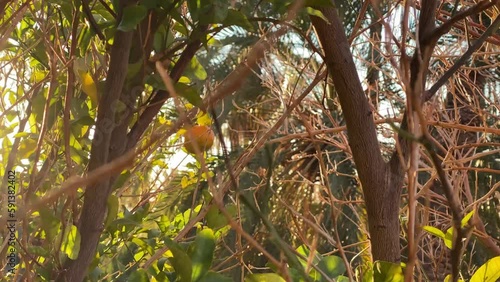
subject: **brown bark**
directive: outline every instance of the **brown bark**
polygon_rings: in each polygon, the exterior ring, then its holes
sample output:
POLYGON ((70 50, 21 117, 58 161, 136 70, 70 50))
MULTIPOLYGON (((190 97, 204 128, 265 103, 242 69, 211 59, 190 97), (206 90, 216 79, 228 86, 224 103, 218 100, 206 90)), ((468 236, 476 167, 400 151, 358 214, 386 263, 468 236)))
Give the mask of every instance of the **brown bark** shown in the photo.
MULTIPOLYGON (((125 81, 130 50, 132 44, 133 32, 127 32, 117 31, 111 51, 111 58, 106 87, 106 91, 101 99, 99 106, 94 140, 92 144, 91 157, 88 170, 91 171, 109 162, 110 149, 117 140, 112 138, 115 125, 115 111, 114 106, 120 97, 125 81)), ((111 191, 111 179, 108 178, 87 188, 84 197, 84 202, 80 219, 79 229, 81 236, 81 246, 79 255, 76 260, 68 260, 64 268, 65 269, 58 278, 58 281, 82 281, 86 274, 91 261, 94 257, 101 232, 106 208, 107 199, 111 191)))
MULTIPOLYGON (((405 165, 408 161, 411 141, 403 136, 398 136, 399 152, 394 152, 389 162, 385 163, 382 159, 375 130, 375 126, 367 99, 364 94, 341 22, 334 7, 322 8, 321 10, 327 21, 311 15, 311 19, 325 54, 325 60, 338 95, 345 119, 350 146, 364 194, 367 211, 373 259, 394 262, 400 262, 399 223, 398 218, 401 192, 405 173, 405 165)), ((404 53, 401 62, 404 73, 409 73, 409 77, 404 77, 409 107, 405 113, 401 128, 403 133, 409 129, 408 120, 417 125, 421 118, 420 108, 424 101, 430 98, 424 95, 425 83, 430 59, 437 40, 451 28, 453 23, 467 16, 487 8, 493 4, 482 1, 473 7, 460 12, 439 27, 435 27, 437 0, 423 0, 421 3, 417 38, 418 44, 410 63, 404 53)), ((455 210, 456 201, 448 189, 446 195, 449 203, 454 211, 454 223, 461 217, 461 213, 455 210)), ((446 177, 440 177, 441 182, 448 183, 446 177)), ((413 132, 409 133, 418 136, 419 132, 413 132)), ((435 168, 440 168, 439 159, 435 168)))
POLYGON ((3 18, 5 12, 5 8, 9 2, 13 1, 11 0, 0 0, 0 17, 3 18))
MULTIPOLYGON (((311 17, 314 26, 325 53, 325 58, 345 117, 350 146, 359 177, 363 190, 367 211, 373 259, 398 263, 401 258, 401 253, 399 237, 399 211, 400 199, 405 173, 405 169, 401 161, 408 162, 410 141, 402 136, 398 136, 399 152, 394 152, 389 162, 385 163, 382 159, 373 119, 367 99, 364 94, 342 24, 334 8, 322 8, 321 10, 330 23, 316 17, 311 17)), ((410 65, 410 83, 408 91, 409 99, 419 104, 423 89, 428 62, 434 46, 435 39, 431 35, 434 29, 435 1, 424 1, 421 9, 426 11, 421 13, 419 34, 420 52, 416 51, 410 65)), ((406 113, 402 122, 402 129, 407 130, 408 115, 406 113)))
POLYGON ((329 22, 316 17, 310 17, 315 28, 325 54, 325 58, 330 74, 335 86, 344 115, 346 121, 349 143, 362 186, 367 209, 369 228, 373 259, 394 262, 400 262, 399 221, 399 204, 404 171, 397 157, 388 164, 383 161, 377 138, 375 125, 369 103, 362 88, 353 59, 348 41, 341 22, 334 8, 321 8, 322 12, 329 22))
MULTIPOLYGON (((142 134, 162 106, 164 99, 153 98, 150 103, 155 103, 152 107, 147 109, 139 118, 140 123, 132 128, 131 134, 127 135, 137 99, 144 89, 144 79, 146 74, 152 71, 147 66, 152 47, 153 36, 156 24, 150 25, 158 19, 153 13, 134 31, 127 32, 117 31, 115 37, 110 56, 110 65, 107 78, 106 91, 99 104, 95 135, 92 146, 91 157, 88 170, 92 171, 116 159, 134 147, 142 134), (126 80, 128 64, 142 62, 142 66, 135 76, 126 80)), ((88 186, 84 195, 84 201, 79 226, 81 237, 80 253, 76 260, 68 260, 59 275, 57 281, 82 281, 86 275, 90 264, 95 255, 96 250, 103 227, 103 223, 107 205, 107 200, 112 191, 117 175, 110 175, 98 183, 88 186)), ((174 81, 178 80, 185 68, 201 45, 200 40, 193 40, 185 49, 173 69, 171 75, 174 81)), ((168 97, 168 93, 163 90, 162 94, 168 97)), ((202 35, 206 30, 205 26, 201 30, 202 35)))

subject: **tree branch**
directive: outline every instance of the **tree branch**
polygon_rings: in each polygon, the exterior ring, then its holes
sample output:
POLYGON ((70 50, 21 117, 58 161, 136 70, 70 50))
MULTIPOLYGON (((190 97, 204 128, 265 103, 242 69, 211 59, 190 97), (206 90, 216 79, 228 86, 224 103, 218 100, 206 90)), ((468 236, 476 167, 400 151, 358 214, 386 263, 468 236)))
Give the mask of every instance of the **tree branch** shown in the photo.
MULTIPOLYGON (((106 85, 106 89, 99 102, 98 112, 94 137, 92 141, 91 156, 88 168, 89 172, 95 170, 109 162, 110 146, 114 128, 116 125, 116 102, 120 99, 126 78, 130 52, 134 31, 126 32, 117 30, 115 35, 114 42, 111 48, 110 63, 106 85)), ((62 271, 56 281, 72 281, 79 282, 83 280, 87 272, 87 269, 94 256, 101 232, 103 222, 106 209, 106 203, 111 189, 110 180, 111 174, 102 178, 100 182, 88 186, 84 195, 84 202, 80 219, 79 230, 81 234, 81 250, 76 260, 67 260, 62 271)), ((120 11, 125 6, 121 1, 120 11)))
MULTIPOLYGON (((370 236, 373 259, 397 263, 401 260, 401 249, 399 239, 399 206, 402 183, 404 176, 401 168, 396 177, 382 158, 371 108, 361 85, 348 41, 341 22, 334 7, 324 7, 320 8, 326 20, 311 15, 311 20, 323 49, 330 76, 336 89, 346 123, 349 144, 362 187, 367 210, 370 236)), ((401 167, 400 163, 396 164, 401 167)))
MULTIPOLYGON (((164 103, 170 96, 168 92, 164 90, 158 90, 150 101, 147 107, 132 127, 127 137, 127 149, 133 148, 156 115, 157 115, 164 103)), ((170 73, 171 78, 175 83, 179 80, 186 67, 194 56, 201 45, 201 40, 200 36, 207 30, 208 26, 201 26, 198 31, 198 38, 193 39, 186 47, 170 73)))
POLYGON ((105 37, 96 22, 89 7, 89 0, 83 0, 82 3, 82 7, 85 15, 90 24, 91 29, 95 32, 101 41, 105 41, 105 37))
POLYGON ((439 89, 440 87, 444 85, 461 66, 464 65, 474 52, 481 47, 488 37, 494 33, 500 26, 500 17, 497 16, 495 20, 481 36, 481 37, 477 39, 459 59, 455 62, 453 66, 444 73, 439 79, 427 92, 424 96, 424 100, 427 101, 431 99, 439 89))
POLYGON ((490 1, 486 0, 478 3, 472 7, 465 10, 461 11, 456 14, 451 18, 440 26, 436 28, 431 36, 437 38, 438 38, 447 33, 453 26, 457 22, 464 19, 469 16, 475 14, 479 13, 495 5, 500 1, 498 0, 490 1))
POLYGON ((315 28, 324 51, 327 65, 339 97, 346 121, 350 147, 363 184, 373 177, 378 178, 373 175, 377 171, 372 169, 374 166, 379 167, 384 167, 384 162, 381 155, 374 122, 372 112, 360 82, 355 64, 354 63, 347 38, 344 32, 343 26, 334 8, 323 8, 321 11, 331 24, 328 24, 325 20, 311 15, 311 20, 315 28))

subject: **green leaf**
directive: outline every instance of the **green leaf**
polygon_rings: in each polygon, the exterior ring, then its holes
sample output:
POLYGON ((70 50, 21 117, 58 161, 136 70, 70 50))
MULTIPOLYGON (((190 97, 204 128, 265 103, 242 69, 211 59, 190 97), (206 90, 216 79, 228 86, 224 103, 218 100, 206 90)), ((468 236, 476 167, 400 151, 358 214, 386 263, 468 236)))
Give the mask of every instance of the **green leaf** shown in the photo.
POLYGON ((81 237, 77 227, 74 225, 72 225, 62 245, 61 246, 61 251, 67 254, 68 256, 71 260, 75 260, 78 256, 80 248, 81 237))
POLYGON ((192 75, 198 79, 202 81, 206 80, 207 76, 207 74, 204 68, 200 63, 196 57, 193 57, 190 62, 190 64, 186 70, 188 74, 192 75))
POLYGON ((121 21, 119 25, 118 26, 118 30, 125 31, 125 32, 135 30, 136 26, 146 17, 147 13, 147 9, 145 6, 139 5, 133 5, 131 6, 125 7, 123 10, 123 16, 121 21))
POLYGON ((424 230, 431 234, 436 236, 444 240, 445 239, 445 235, 442 231, 435 227, 431 226, 424 226, 423 229, 424 230))
POLYGON ((465 215, 461 221, 461 227, 463 228, 467 226, 469 221, 472 217, 474 214, 474 210, 473 210, 470 212, 466 215, 465 215))
MULTIPOLYGON (((310 251, 307 246, 303 244, 303 245, 300 246, 296 248, 297 253, 308 259, 310 255, 310 251)), ((312 260, 312 264, 317 265, 320 261, 321 257, 315 252, 314 256, 312 260)), ((298 261, 300 262, 303 268, 307 268, 307 261, 302 258, 297 256, 298 261)), ((316 270, 312 269, 311 268, 311 273, 312 277, 316 277, 316 274, 313 272, 316 270)))
POLYGON ((484 264, 475 272, 471 278, 470 282, 494 282, 499 280, 500 278, 500 255, 489 260, 484 264))
POLYGON ((153 9, 157 7, 159 3, 158 4, 159 0, 141 0, 140 3, 149 9, 153 9))
POLYGON ((21 138, 30 136, 30 133, 26 132, 20 132, 16 134, 15 133, 14 138, 21 138))
POLYGON ((130 63, 128 64, 127 73, 127 79, 130 79, 136 76, 139 72, 143 66, 143 61, 141 60, 139 60, 135 63, 130 63))
POLYGON ((229 9, 228 12, 227 17, 223 20, 223 25, 227 26, 231 26, 234 25, 239 26, 249 31, 254 31, 254 28, 246 16, 246 15, 241 12, 237 10, 231 9, 229 9))
POLYGON ((109 196, 107 202, 107 212, 104 226, 107 227, 117 216, 119 205, 119 200, 117 196, 112 194, 112 195, 109 196))
POLYGON ((145 240, 140 238, 135 237, 131 239, 131 242, 135 244, 141 248, 141 250, 148 252, 151 256, 152 255, 154 254, 154 250, 152 245, 151 242, 145 240))
POLYGON ((226 18, 228 14, 228 8, 226 0, 214 0, 210 1, 200 1, 205 5, 200 9, 199 18, 199 24, 222 24, 226 18))
POLYGON ((191 257, 192 263, 192 281, 195 282, 199 280, 199 279, 206 274, 212 263, 215 246, 215 239, 214 234, 212 230, 207 228, 200 231, 197 235, 194 244, 194 249, 193 253, 191 257))
POLYGON ((146 83, 150 85, 154 88, 161 90, 165 90, 166 92, 166 87, 159 74, 151 74, 147 76, 146 77, 146 83))
POLYGON ((209 271, 202 277, 201 278, 198 282, 232 282, 233 280, 231 278, 227 277, 215 272, 209 271))
POLYGON ((128 169, 127 171, 123 171, 120 175, 115 182, 113 186, 113 190, 119 189, 119 188, 123 187, 123 186, 129 179, 131 175, 131 173, 128 169))
POLYGON ((88 49, 91 40, 94 35, 94 33, 85 25, 79 35, 78 41, 79 43, 79 48, 80 56, 83 57, 84 57, 88 49))
POLYGON ((176 91, 178 95, 186 99, 187 101, 195 106, 200 106, 202 102, 202 99, 199 94, 197 90, 193 87, 186 84, 181 83, 177 83, 175 86, 176 91))
POLYGON ((159 26, 157 30, 154 35, 153 44, 154 51, 159 53, 163 51, 165 49, 166 45, 167 34, 169 34, 169 32, 165 26, 159 26))
POLYGON ((200 11, 202 1, 200 0, 188 0, 187 3, 188 10, 192 20, 196 22, 198 19, 199 13, 199 9, 200 11))
POLYGON ((374 265, 374 281, 381 282, 397 282, 404 281, 404 276, 402 268, 400 264, 391 263, 391 262, 380 261, 376 261, 374 265))
POLYGON ((307 7, 306 10, 309 15, 318 17, 325 21, 326 23, 330 24, 330 22, 328 20, 321 11, 310 7, 307 7))
POLYGON ((136 282, 146 282, 150 281, 150 280, 145 269, 140 268, 136 270, 128 277, 127 281, 136 282))
MULTIPOLYGON (((333 278, 334 278, 345 273, 346 271, 346 267, 343 261, 340 257, 336 256, 324 256, 326 257, 322 257, 318 265, 318 266, 328 277, 333 278)), ((326 277, 322 277, 321 281, 326 281, 326 277)))
POLYGON ((55 217, 52 211, 46 207, 43 207, 39 210, 41 222, 41 225, 46 235, 46 239, 49 241, 53 241, 54 239, 57 235, 59 231, 61 223, 60 218, 55 217))
POLYGON ((227 225, 228 223, 227 219, 226 218, 219 210, 216 205, 212 205, 209 209, 205 218, 207 226, 215 230, 217 230, 227 225))
POLYGON ((285 281, 282 277, 277 274, 273 273, 265 273, 261 274, 251 274, 246 276, 244 281, 247 282, 278 282, 285 281))
POLYGON ((452 249, 453 243, 453 227, 449 227, 451 228, 448 228, 444 238, 445 245, 450 249, 452 249))
POLYGON ((313 6, 314 7, 329 7, 333 6, 333 4, 331 0, 306 0, 304 4, 304 6, 309 7, 313 6))
POLYGON ((169 259, 178 277, 180 282, 191 282, 192 272, 192 264, 191 260, 184 250, 176 243, 169 239, 170 238, 165 238, 164 241, 165 245, 169 248, 173 255, 173 257, 169 259))

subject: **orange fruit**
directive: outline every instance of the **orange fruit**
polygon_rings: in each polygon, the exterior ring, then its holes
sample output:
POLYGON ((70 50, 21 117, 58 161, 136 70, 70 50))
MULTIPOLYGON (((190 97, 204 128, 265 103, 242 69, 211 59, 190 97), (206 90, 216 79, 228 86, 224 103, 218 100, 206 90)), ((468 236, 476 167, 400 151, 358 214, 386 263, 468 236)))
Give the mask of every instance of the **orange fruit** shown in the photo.
POLYGON ((187 129, 183 136, 184 138, 184 146, 187 151, 192 154, 196 154, 194 143, 197 147, 200 152, 209 150, 212 146, 214 141, 214 134, 210 127, 201 125, 196 125, 188 129, 187 129))

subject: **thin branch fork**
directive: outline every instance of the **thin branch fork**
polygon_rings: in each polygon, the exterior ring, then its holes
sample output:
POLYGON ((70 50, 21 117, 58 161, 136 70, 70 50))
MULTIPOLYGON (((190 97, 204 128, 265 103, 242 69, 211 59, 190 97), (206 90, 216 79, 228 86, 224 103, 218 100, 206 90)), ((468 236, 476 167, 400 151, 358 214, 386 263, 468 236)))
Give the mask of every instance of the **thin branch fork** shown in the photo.
POLYGON ((456 22, 463 20, 467 17, 476 14, 480 13, 493 6, 500 3, 500 0, 496 0, 490 1, 491 0, 486 0, 478 3, 470 8, 461 11, 457 13, 453 16, 447 21, 437 28, 435 30, 432 35, 432 37, 436 37, 438 38, 447 33, 453 26, 456 22))
POLYGON ((468 49, 454 64, 451 68, 442 75, 439 79, 427 92, 424 96, 424 100, 427 101, 431 99, 439 89, 440 87, 444 85, 459 68, 465 64, 475 51, 479 49, 489 36, 493 34, 500 26, 500 17, 497 16, 495 20, 487 29, 481 36, 479 39, 475 41, 473 45, 471 45, 468 49))

